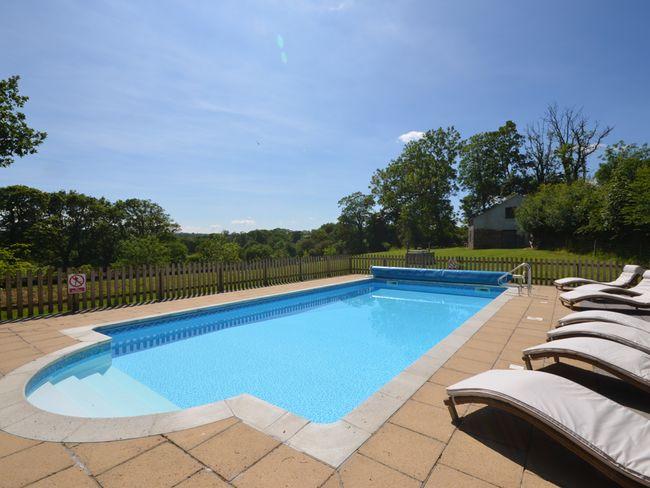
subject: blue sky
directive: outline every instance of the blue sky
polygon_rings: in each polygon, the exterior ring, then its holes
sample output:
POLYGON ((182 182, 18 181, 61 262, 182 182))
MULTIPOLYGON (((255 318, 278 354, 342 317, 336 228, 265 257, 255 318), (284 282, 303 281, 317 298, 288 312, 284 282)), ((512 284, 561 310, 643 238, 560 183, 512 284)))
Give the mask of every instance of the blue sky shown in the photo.
POLYGON ((355 191, 366 191, 371 174, 401 152, 401 134, 454 124, 465 138, 478 131, 492 130, 510 118, 522 128, 540 116, 549 102, 581 107, 593 118, 616 127, 608 141, 650 142, 650 37, 647 33, 650 5, 646 0, 601 1, 354 1, 342 0, 304 1, 61 1, 5 0, 0 5, 0 78, 19 73, 23 92, 32 98, 26 109, 32 125, 50 133, 39 153, 0 171, 0 184, 26 184, 46 190, 71 189, 112 199, 132 197, 149 198, 161 204, 187 231, 247 230, 253 228, 312 228, 336 218, 338 198, 355 191))

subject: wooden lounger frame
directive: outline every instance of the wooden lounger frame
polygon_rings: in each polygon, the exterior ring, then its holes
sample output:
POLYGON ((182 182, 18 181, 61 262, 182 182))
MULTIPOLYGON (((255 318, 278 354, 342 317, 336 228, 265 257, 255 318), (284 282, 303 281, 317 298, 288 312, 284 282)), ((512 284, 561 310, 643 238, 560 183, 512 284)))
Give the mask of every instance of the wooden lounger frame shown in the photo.
POLYGON ((545 351, 534 351, 523 355, 522 359, 526 365, 526 369, 533 370, 531 360, 553 357, 555 362, 559 362, 560 357, 582 361, 607 372, 645 392, 650 394, 650 383, 641 381, 634 377, 629 375, 617 368, 614 368, 602 362, 595 358, 575 352, 563 351, 545 351))
POLYGON ((458 423, 460 419, 455 405, 472 403, 485 405, 503 410, 520 418, 529 423, 590 464, 599 471, 619 485, 625 487, 650 486, 650 483, 631 477, 616 469, 575 442, 563 433, 529 413, 524 409, 505 401, 483 396, 473 395, 454 395, 443 401, 448 408, 453 422, 458 423))

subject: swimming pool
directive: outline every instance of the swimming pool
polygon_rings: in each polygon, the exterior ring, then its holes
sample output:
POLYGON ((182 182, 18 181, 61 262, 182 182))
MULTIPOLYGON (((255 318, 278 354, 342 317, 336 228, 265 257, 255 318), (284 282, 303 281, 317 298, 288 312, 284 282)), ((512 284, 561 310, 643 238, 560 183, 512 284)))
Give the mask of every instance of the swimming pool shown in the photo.
POLYGON ((27 399, 39 408, 60 414, 85 417, 115 417, 174 411, 217 401, 247 393, 315 422, 328 423, 342 418, 505 290, 499 287, 367 279, 362 281, 226 305, 203 310, 106 327, 96 327, 97 331, 111 337, 111 341, 68 357, 41 370, 26 386, 27 399))

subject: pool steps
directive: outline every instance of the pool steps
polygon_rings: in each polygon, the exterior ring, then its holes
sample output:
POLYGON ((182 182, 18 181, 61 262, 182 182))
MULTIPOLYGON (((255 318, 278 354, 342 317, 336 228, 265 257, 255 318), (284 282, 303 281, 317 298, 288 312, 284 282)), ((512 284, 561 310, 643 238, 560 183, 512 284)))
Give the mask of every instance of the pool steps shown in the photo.
POLYGON ((83 377, 71 376, 56 383, 47 382, 40 387, 30 395, 29 400, 36 406, 45 410, 64 415, 91 417, 120 417, 173 411, 179 409, 176 405, 131 377, 115 368, 111 367, 101 373, 97 372, 83 377))

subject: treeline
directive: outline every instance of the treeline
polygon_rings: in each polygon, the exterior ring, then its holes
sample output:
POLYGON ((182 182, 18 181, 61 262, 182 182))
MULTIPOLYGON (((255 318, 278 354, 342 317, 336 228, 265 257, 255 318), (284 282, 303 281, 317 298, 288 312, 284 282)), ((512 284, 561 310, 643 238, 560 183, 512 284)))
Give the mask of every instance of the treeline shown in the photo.
POLYGON ((564 248, 580 251, 611 252, 646 263, 650 261, 650 247, 647 242, 650 237, 650 148, 647 144, 639 145, 620 142, 606 148, 594 179, 580 179, 567 183, 552 183, 542 185, 537 192, 527 196, 515 215, 521 228, 531 233, 534 245, 545 248, 564 248))
MULTIPOLYGON (((259 230, 237 233, 224 232, 207 235, 182 233, 179 226, 160 205, 148 200, 134 199, 111 201, 86 195, 73 191, 46 192, 26 186, 17 185, 0 188, 0 272, 48 267, 61 268, 92 266, 160 265, 172 262, 199 261, 231 262, 243 260, 336 254, 356 249, 357 243, 346 244, 352 233, 350 226, 367 224, 348 221, 354 211, 355 197, 342 200, 344 212, 341 222, 327 224, 310 231, 298 231, 285 229, 259 230)), ((375 236, 371 244, 379 250, 387 248, 392 237, 380 221, 371 224, 372 232, 364 228, 365 234, 375 236)))

